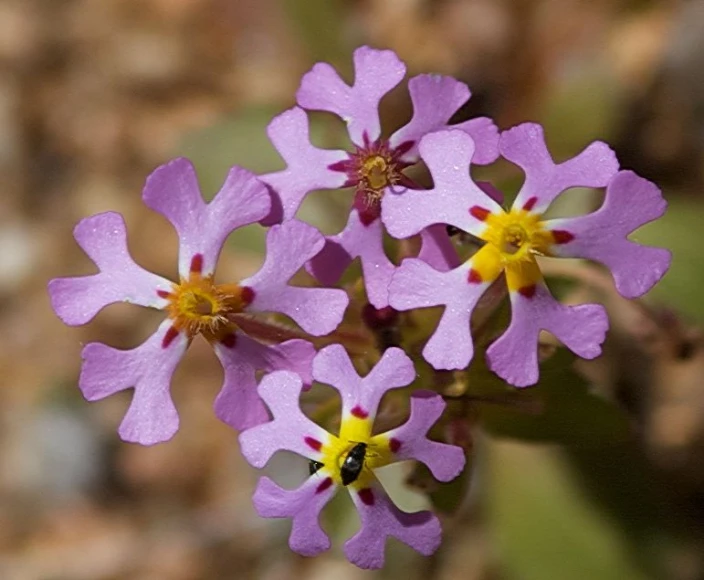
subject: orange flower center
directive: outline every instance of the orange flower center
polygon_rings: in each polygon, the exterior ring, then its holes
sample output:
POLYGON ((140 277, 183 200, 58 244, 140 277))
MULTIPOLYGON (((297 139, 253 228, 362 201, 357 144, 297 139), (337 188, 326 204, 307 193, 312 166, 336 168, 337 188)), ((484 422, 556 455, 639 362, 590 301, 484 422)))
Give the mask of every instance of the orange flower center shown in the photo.
POLYGON ((189 279, 182 279, 179 284, 174 284, 171 292, 160 292, 161 296, 170 302, 165 308, 169 317, 174 321, 173 326, 179 331, 185 332, 190 339, 200 333, 210 341, 217 341, 232 333, 236 326, 229 320, 228 315, 241 312, 253 300, 253 291, 247 287, 242 287, 235 284, 214 285, 212 276, 202 276, 197 272, 191 272, 189 279))

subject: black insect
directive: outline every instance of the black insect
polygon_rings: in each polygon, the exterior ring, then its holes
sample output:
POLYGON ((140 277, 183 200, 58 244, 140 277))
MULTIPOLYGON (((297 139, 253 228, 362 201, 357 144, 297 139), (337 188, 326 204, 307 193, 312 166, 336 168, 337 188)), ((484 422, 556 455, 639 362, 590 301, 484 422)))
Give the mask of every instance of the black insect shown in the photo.
POLYGON ((309 463, 309 474, 312 475, 314 474, 321 469, 325 465, 322 463, 314 460, 310 460, 309 463))
POLYGON ((356 443, 348 453, 340 469, 341 479, 344 487, 357 480, 363 468, 367 449, 367 443, 356 443))
POLYGON ((446 230, 448 237, 452 237, 463 232, 461 229, 451 225, 446 225, 446 230))

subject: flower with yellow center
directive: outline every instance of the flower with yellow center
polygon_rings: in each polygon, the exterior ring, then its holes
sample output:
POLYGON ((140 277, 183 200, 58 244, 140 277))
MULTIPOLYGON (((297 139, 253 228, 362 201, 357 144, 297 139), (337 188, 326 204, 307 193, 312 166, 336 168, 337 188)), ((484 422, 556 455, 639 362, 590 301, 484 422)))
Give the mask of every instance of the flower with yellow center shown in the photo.
POLYGON ((441 531, 437 519, 428 512, 407 514, 395 506, 376 477, 374 471, 393 462, 412 459, 424 462, 439 481, 449 481, 458 475, 464 466, 464 453, 460 448, 428 439, 426 434, 442 414, 445 404, 439 394, 418 390, 411 395, 410 416, 404 424, 385 433, 372 435, 374 420, 382 397, 386 391, 409 385, 416 377, 412 361, 398 348, 388 348, 377 365, 364 378, 358 375, 342 345, 332 345, 320 350, 313 362, 313 375, 317 381, 329 384, 339 391, 342 401, 342 418, 339 436, 333 435, 306 417, 300 409, 299 400, 303 386, 299 376, 286 372, 271 373, 262 379, 258 391, 273 415, 272 421, 241 433, 239 439, 243 455, 254 467, 263 467, 278 450, 291 451, 311 460, 310 477, 296 490, 283 489, 266 477, 260 480, 253 499, 258 513, 264 517, 291 517, 293 522, 289 545, 297 552, 310 556, 327 549, 330 543, 319 523, 319 513, 341 486, 347 489, 360 515, 361 530, 345 544, 345 553, 351 561, 363 567, 379 567, 383 562, 386 539, 391 535, 424 554, 430 553, 438 546, 441 531))
POLYGON ((477 236, 487 243, 472 258, 468 279, 469 283, 480 283, 496 279, 505 270, 508 289, 526 294, 532 293, 536 284, 542 279, 535 257, 550 255, 551 246, 556 243, 564 242, 566 232, 557 232, 546 230, 541 216, 524 208, 512 208, 509 212, 501 211, 492 213, 481 207, 475 206, 470 209, 470 215, 485 222, 486 228, 477 236))

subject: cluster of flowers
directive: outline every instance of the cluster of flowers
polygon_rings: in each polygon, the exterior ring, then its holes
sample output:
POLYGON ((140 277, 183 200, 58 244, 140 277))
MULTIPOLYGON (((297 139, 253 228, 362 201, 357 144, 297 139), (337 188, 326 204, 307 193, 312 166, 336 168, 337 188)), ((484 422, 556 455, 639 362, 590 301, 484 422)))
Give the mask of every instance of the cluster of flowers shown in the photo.
POLYGON ((444 411, 443 397, 431 391, 413 390, 407 423, 388 432, 373 435, 375 415, 384 392, 411 384, 416 376, 412 360, 398 347, 388 348, 371 372, 361 379, 343 345, 334 344, 318 350, 306 339, 275 340, 272 324, 251 314, 278 312, 292 318, 310 336, 326 336, 339 326, 349 302, 347 291, 333 287, 352 260, 360 258, 367 299, 376 314, 444 305, 444 312, 422 353, 435 370, 466 369, 474 354, 469 320, 481 296, 504 274, 511 306, 511 324, 486 352, 489 368, 514 387, 538 382, 538 333, 547 329, 577 355, 590 359, 600 354, 608 323, 603 307, 593 304, 566 306, 553 299, 541 275, 536 256, 581 257, 599 262, 611 269, 617 290, 626 298, 641 296, 661 278, 670 264, 669 251, 635 244, 626 235, 663 214, 666 205, 656 186, 630 171, 622 171, 611 148, 597 141, 573 158, 557 165, 548 153, 541 126, 527 122, 500 133, 488 117, 450 125, 449 120, 471 95, 466 85, 447 76, 419 75, 407 82, 414 113, 409 123, 388 137, 382 136, 378 108, 381 98, 404 79, 405 66, 393 52, 363 47, 354 52, 355 82, 350 86, 327 64, 316 64, 302 79, 296 106, 272 120, 267 134, 287 164, 283 171, 258 176, 234 166, 212 202, 204 203, 191 162, 178 158, 156 169, 146 181, 143 202, 173 223, 179 237, 178 283, 141 269, 128 254, 124 219, 112 211, 86 218, 75 227, 75 239, 100 270, 96 275, 54 279, 48 284, 54 310, 67 325, 87 324, 104 306, 121 301, 163 310, 167 317, 151 337, 134 350, 122 351, 96 342, 84 346, 79 387, 89 401, 133 387, 135 394, 118 432, 124 440, 149 445, 168 440, 177 432, 179 419, 169 391, 172 373, 194 337, 200 333, 212 346, 224 369, 224 383, 215 403, 215 415, 240 432, 241 452, 254 467, 263 467, 277 450, 288 450, 309 458, 311 475, 297 490, 284 490, 268 478, 261 478, 253 500, 262 517, 292 517, 291 549, 309 556, 328 549, 330 541, 319 525, 319 513, 340 486, 347 488, 360 514, 361 530, 344 545, 348 560, 366 569, 383 565, 386 537, 394 536, 425 555, 438 548, 441 533, 437 518, 430 512, 404 513, 387 497, 373 470, 399 460, 414 459, 426 464, 436 479, 449 482, 463 470, 465 458, 459 447, 430 440, 426 435, 444 411), (268 227, 264 265, 255 275, 235 283, 215 283, 214 272, 224 240, 236 228, 258 222, 268 227), (315 189, 355 188, 355 199, 344 231, 328 238, 294 217, 305 196, 315 189), (299 396, 314 380, 335 387, 342 398, 341 428, 335 437, 300 411, 299 396), (510 210, 501 207, 502 195, 487 184, 473 182, 470 164, 489 164, 501 156, 525 171, 525 180, 510 210), (582 217, 546 220, 541 215, 561 192, 575 186, 606 187, 602 208, 582 217), (323 150, 310 144, 307 110, 328 111, 344 119, 353 147, 351 151, 323 150), (398 239, 421 234, 421 252, 396 266, 383 251, 384 232, 398 239), (482 246, 461 264, 447 226, 472 234, 482 246), (432 176, 433 189, 422 189, 403 172, 422 160, 432 176), (291 286, 290 279, 304 266, 323 287, 291 286))

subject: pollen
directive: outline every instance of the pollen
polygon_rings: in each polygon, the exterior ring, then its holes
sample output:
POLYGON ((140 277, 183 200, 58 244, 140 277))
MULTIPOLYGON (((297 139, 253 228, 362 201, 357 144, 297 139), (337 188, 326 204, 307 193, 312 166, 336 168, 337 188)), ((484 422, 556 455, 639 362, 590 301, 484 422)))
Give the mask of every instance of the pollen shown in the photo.
POLYGON ((518 224, 510 224, 503 229, 502 235, 501 252, 507 254, 516 254, 528 241, 528 234, 522 226, 518 224))
POLYGON ((376 192, 380 192, 394 181, 395 168, 386 158, 380 155, 372 155, 362 161, 359 171, 360 179, 365 185, 365 189, 376 192))
POLYGON ((229 315, 241 312, 253 300, 253 293, 251 289, 233 284, 214 285, 213 276, 203 276, 197 271, 192 271, 187 279, 182 279, 180 283, 173 285, 171 292, 159 292, 160 296, 167 299, 168 303, 165 309, 177 330, 185 332, 189 339, 200 333, 211 342, 220 340, 234 330, 234 325, 229 319, 229 315))

